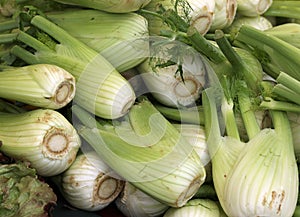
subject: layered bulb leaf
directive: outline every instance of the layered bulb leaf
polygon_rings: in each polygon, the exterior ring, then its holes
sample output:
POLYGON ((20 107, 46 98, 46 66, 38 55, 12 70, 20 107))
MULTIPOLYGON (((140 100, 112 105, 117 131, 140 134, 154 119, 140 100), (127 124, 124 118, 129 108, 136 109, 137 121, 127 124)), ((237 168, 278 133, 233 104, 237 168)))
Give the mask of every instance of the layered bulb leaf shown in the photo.
POLYGON ((237 7, 237 0, 215 0, 215 9, 214 11, 212 23, 210 27, 209 31, 214 31, 217 29, 223 29, 229 27, 232 23, 236 15, 237 7))
POLYGON ((149 0, 139 0, 127 1, 121 0, 117 1, 97 0, 98 1, 92 0, 79 0, 81 1, 75 0, 54 0, 56 1, 65 4, 69 5, 73 5, 87 8, 91 8, 114 13, 124 13, 136 11, 149 3, 149 0))
POLYGON ((162 215, 169 207, 169 206, 165 204, 158 201, 152 197, 137 188, 133 185, 128 182, 126 182, 122 192, 121 193, 115 201, 115 203, 118 209, 127 217, 158 217, 162 215))
POLYGON ((164 213, 163 217, 193 217, 197 216, 206 217, 220 217, 220 211, 217 202, 209 199, 191 199, 186 205, 180 208, 169 208, 165 214, 164 213))
POLYGON ((231 25, 227 27, 224 31, 226 32, 230 32, 232 34, 236 34, 239 30, 239 28, 243 25, 248 25, 260 30, 265 31, 269 30, 273 28, 273 24, 265 17, 260 15, 252 17, 244 16, 239 15, 241 16, 236 16, 231 25))

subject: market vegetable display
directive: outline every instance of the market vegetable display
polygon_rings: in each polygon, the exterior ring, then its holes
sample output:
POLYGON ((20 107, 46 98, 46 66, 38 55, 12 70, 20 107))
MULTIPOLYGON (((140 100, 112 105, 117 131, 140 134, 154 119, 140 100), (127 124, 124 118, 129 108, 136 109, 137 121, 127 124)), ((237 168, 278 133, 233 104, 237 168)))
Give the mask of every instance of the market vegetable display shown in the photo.
POLYGON ((0 135, 0 189, 7 189, 0 192, 0 216, 51 216, 51 210, 44 210, 46 203, 53 207, 55 215, 59 212, 56 193, 64 199, 64 212, 68 210, 105 216, 105 210, 114 209, 125 217, 209 216, 248 217, 261 216, 284 217, 298 217, 300 208, 299 185, 300 76, 299 71, 300 43, 300 1, 282 0, 226 0, 204 1, 191 0, 95 1, 65 0, 2 0, 0 4, 0 135), (25 204, 25 197, 30 199, 37 194, 50 196, 38 203, 25 204), (39 183, 37 178, 43 178, 45 182, 39 183), (23 181, 31 184, 24 188, 23 181), (1 172, 11 166, 9 172, 1 172))

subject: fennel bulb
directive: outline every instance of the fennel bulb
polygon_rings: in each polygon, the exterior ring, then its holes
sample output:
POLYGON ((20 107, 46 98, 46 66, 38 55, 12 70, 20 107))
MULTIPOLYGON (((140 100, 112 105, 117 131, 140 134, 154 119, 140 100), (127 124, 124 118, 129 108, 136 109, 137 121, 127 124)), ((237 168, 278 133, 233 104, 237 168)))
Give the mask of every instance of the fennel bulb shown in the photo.
POLYGON ((173 125, 188 141, 191 144, 198 155, 205 168, 206 172, 206 180, 204 181, 208 182, 212 181, 212 177, 211 170, 212 172, 211 165, 211 160, 208 149, 204 127, 199 125, 193 124, 187 124, 181 123, 183 124, 173 124, 173 125))
POLYGON ((75 84, 75 78, 67 71, 55 65, 45 64, 38 64, 34 65, 30 65, 21 67, 12 67, 4 68, 0 73, 0 97, 7 99, 14 100, 38 107, 53 109, 59 109, 67 105, 74 98, 76 89, 75 84))
POLYGON ((201 92, 207 84, 207 66, 200 54, 193 50, 189 49, 185 45, 175 42, 170 41, 162 37, 159 37, 155 39, 159 46, 155 45, 155 43, 150 47, 151 51, 150 56, 147 60, 140 64, 137 68, 147 89, 161 104, 172 107, 189 106, 194 105, 199 98, 201 92))
POLYGON ((117 197, 122 190, 124 185, 124 181, 120 179, 116 173, 106 165, 96 152, 92 151, 86 152, 80 152, 71 166, 67 170, 55 177, 52 177, 52 180, 56 183, 60 190, 64 198, 73 206, 79 209, 90 211, 95 211, 100 210, 106 207, 117 198, 117 197))
POLYGON ((235 18, 230 26, 223 31, 228 32, 232 34, 236 34, 239 30, 239 28, 243 25, 247 25, 251 26, 255 28, 263 31, 268 30, 273 28, 273 24, 265 17, 260 15, 251 17, 243 16, 238 16, 235 18))
POLYGON ((54 110, 48 109, 38 109, 30 111, 17 114, 9 113, 0 113, 0 140, 2 143, 0 150, 5 154, 18 160, 22 160, 30 162, 31 167, 35 168, 39 175, 47 177, 59 174, 67 169, 72 164, 81 145, 81 140, 76 130, 66 118, 60 113, 54 110))
POLYGON ((268 10, 271 6, 273 2, 273 0, 237 0, 238 7, 237 8, 237 12, 242 15, 247 16, 254 16, 261 15, 268 10))
POLYGON ((266 128, 261 130, 256 122, 255 116, 247 100, 246 95, 247 91, 240 91, 238 95, 246 130, 250 140, 246 143, 240 141, 238 135, 233 137, 235 134, 228 130, 230 126, 233 122, 225 119, 226 132, 231 134, 224 137, 215 135, 220 135, 218 122, 217 101, 213 97, 213 92, 205 91, 210 97, 203 95, 203 102, 206 120, 205 124, 208 135, 208 143, 212 159, 213 177, 214 185, 221 205, 227 215, 232 217, 249 216, 279 216, 283 217, 292 216, 297 203, 299 182, 298 181, 298 170, 294 153, 291 130, 290 125, 285 112, 277 111, 270 111, 274 129, 270 128, 266 128))

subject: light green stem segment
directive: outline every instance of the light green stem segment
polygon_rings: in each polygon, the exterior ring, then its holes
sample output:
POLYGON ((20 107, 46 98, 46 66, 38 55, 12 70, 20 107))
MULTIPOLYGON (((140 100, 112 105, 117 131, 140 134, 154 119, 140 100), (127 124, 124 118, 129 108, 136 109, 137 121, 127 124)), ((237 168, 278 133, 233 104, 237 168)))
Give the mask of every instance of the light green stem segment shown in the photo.
MULTIPOLYGON (((77 129, 79 133, 95 150, 104 160, 104 161, 122 177, 129 181, 137 187, 157 199, 171 206, 178 207, 183 205, 193 196, 204 181, 205 177, 205 170, 199 158, 193 148, 171 123, 168 122, 155 108, 148 100, 142 100, 138 104, 134 105, 123 121, 103 124, 97 127, 98 123, 92 128, 82 126, 77 129)), ((83 110, 77 112, 76 116, 83 121, 88 119, 88 113, 83 110)))
POLYGON ((244 82, 240 82, 241 84, 241 88, 243 88, 238 93, 238 102, 242 117, 244 125, 246 129, 249 140, 250 140, 257 135, 260 131, 261 130, 257 122, 256 118, 252 104, 251 100, 249 96, 249 90, 247 89, 245 84, 242 83, 244 82))
POLYGON ((273 1, 272 5, 269 8, 264 14, 266 16, 284 17, 289 18, 293 18, 300 19, 300 1, 273 1))
POLYGON ((205 129, 206 137, 210 155, 213 156, 217 152, 218 148, 218 147, 222 142, 222 134, 218 118, 218 114, 217 103, 215 97, 214 92, 212 88, 209 88, 202 92, 202 102, 204 106, 205 129))
POLYGON ((292 90, 281 84, 278 84, 274 86, 273 91, 274 93, 279 95, 291 101, 296 103, 296 104, 300 105, 300 101, 299 94, 298 94, 292 90))
POLYGON ((183 109, 177 108, 173 108, 169 107, 159 104, 154 104, 155 108, 164 115, 164 116, 170 120, 178 121, 181 123, 186 123, 195 124, 204 125, 204 115, 203 108, 202 106, 198 106, 190 108, 181 108, 183 109))
POLYGON ((284 72, 280 72, 280 73, 276 80, 278 82, 273 88, 273 92, 299 105, 300 105, 300 90, 299 92, 300 81, 296 79, 284 72))
POLYGON ((299 89, 300 85, 300 81, 292 77, 286 73, 285 72, 281 72, 277 78, 277 82, 282 84, 287 87, 293 91, 298 94, 300 94, 300 90, 299 89))
POLYGON ((247 46, 251 46, 253 50, 258 54, 264 53, 264 57, 268 57, 268 61, 262 62, 263 66, 267 65, 270 70, 274 73, 273 68, 283 71, 298 80, 300 80, 300 75, 299 71, 300 63, 299 64, 300 49, 276 37, 266 33, 262 31, 246 25, 243 25, 240 29, 233 42, 235 45, 237 40, 237 42, 246 44, 247 46))
MULTIPOLYGON (((283 138, 283 142, 284 141, 288 144, 293 144, 292 139, 292 133, 290 123, 286 112, 285 111, 271 110, 270 111, 273 125, 276 132, 279 136, 279 138, 283 138)), ((293 149, 292 145, 285 148, 288 150, 289 149, 293 149)))
POLYGON ((278 101, 273 99, 269 97, 267 97, 260 103, 259 107, 263 109, 281 110, 283 111, 298 112, 296 113, 300 112, 300 106, 294 103, 292 103, 284 101, 278 101))

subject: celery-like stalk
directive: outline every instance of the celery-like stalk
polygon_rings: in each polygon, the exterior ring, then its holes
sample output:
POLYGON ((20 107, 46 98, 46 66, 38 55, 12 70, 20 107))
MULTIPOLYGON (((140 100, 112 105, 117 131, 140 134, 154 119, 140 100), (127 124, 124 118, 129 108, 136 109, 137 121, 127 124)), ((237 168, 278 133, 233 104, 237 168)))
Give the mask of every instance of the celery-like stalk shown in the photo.
POLYGON ((300 17, 300 13, 299 15, 300 9, 300 2, 296 0, 297 1, 278 1, 274 0, 270 7, 268 9, 264 14, 264 16, 272 16, 279 17, 294 18, 299 19, 300 17))
POLYGON ((276 77, 278 76, 278 72, 283 71, 298 80, 300 79, 299 69, 300 65, 298 57, 300 56, 300 49, 272 35, 265 32, 246 25, 243 25, 236 36, 233 43, 238 42, 244 43, 245 45, 250 46, 252 50, 261 62, 264 69, 270 70, 273 72, 269 75, 276 77))
POLYGON ((299 101, 300 92, 298 88, 300 85, 300 81, 288 75, 287 73, 281 72, 277 78, 276 80, 278 83, 274 86, 273 91, 275 93, 283 97, 287 98, 287 99, 300 105, 300 99, 299 101))
POLYGON ((12 48, 11 52, 25 61, 30 64, 45 63, 58 65, 71 73, 75 77, 77 89, 74 100, 88 110, 103 118, 108 118, 112 119, 120 117, 127 113, 129 109, 135 101, 135 94, 129 82, 101 55, 77 39, 73 37, 64 30, 49 20, 37 14, 31 19, 31 23, 41 35, 32 36, 27 33, 22 31, 18 34, 17 39, 35 50, 34 54, 17 45, 12 48), (55 41, 49 39, 53 37, 55 41))
POLYGON ((204 120, 203 107, 201 106, 192 107, 188 108, 182 107, 184 108, 173 108, 169 107, 159 104, 154 104, 155 108, 164 115, 167 119, 180 122, 180 123, 184 123, 195 124, 204 125, 204 120))
MULTIPOLYGON (((130 182, 136 187, 161 202, 174 207, 181 207, 194 195, 205 180, 205 169, 198 156, 186 139, 162 116, 148 100, 145 99, 134 105, 124 120, 118 123, 113 124, 103 124, 100 126, 95 123, 93 128, 83 126, 78 128, 79 133, 95 150, 108 165, 122 177, 130 182)), ((89 114, 82 110, 74 110, 75 114, 84 124, 86 119, 89 125, 91 123, 89 114)))
POLYGON ((246 81, 249 88, 250 88, 254 91, 252 92, 258 93, 260 89, 260 83, 262 80, 263 74, 263 70, 260 63, 259 62, 255 57, 250 54, 248 55, 243 55, 243 59, 241 55, 244 52, 248 53, 246 52, 248 51, 241 50, 238 52, 236 51, 224 35, 223 31, 221 30, 216 30, 215 35, 215 39, 218 45, 232 66, 233 75, 231 76, 237 77, 246 81))
POLYGON ((299 23, 295 23, 289 22, 290 23, 285 23, 274 26, 273 27, 266 30, 264 31, 267 33, 287 42, 296 47, 300 48, 300 25, 299 23))
POLYGON ((263 101, 260 103, 259 107, 263 109, 281 110, 283 111, 296 112, 300 112, 300 106, 294 103, 278 100, 274 100, 273 98, 269 97, 265 97, 263 101))

